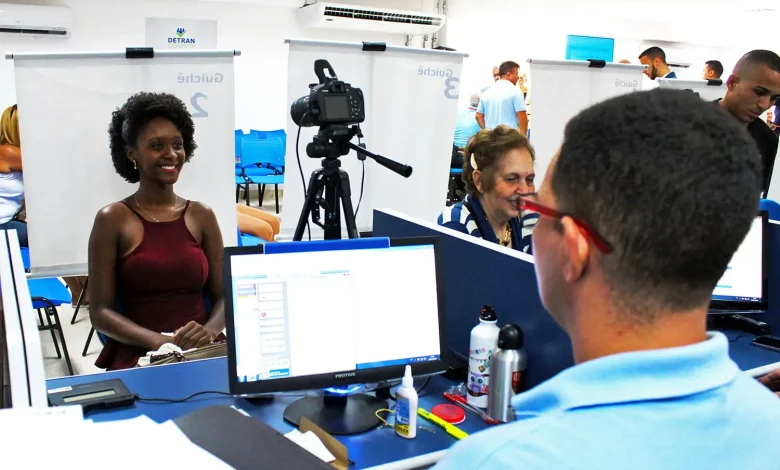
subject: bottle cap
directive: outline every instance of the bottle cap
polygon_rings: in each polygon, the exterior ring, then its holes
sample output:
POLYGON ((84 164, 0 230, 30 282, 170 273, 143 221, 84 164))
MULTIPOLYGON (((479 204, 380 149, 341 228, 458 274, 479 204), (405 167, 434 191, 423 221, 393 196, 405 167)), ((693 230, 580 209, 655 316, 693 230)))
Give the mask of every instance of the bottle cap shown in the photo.
POLYGON ((410 365, 406 365, 405 368, 405 372, 404 376, 402 380, 402 386, 405 387, 413 387, 413 378, 412 374, 411 367, 410 365))
POLYGON ((487 322, 497 322, 497 316, 495 311, 491 305, 485 305, 482 309, 480 313, 480 320, 487 322))
POLYGON ((497 346, 499 349, 506 350, 514 350, 523 348, 524 336, 522 329, 518 326, 514 324, 507 324, 500 329, 498 337, 497 346))

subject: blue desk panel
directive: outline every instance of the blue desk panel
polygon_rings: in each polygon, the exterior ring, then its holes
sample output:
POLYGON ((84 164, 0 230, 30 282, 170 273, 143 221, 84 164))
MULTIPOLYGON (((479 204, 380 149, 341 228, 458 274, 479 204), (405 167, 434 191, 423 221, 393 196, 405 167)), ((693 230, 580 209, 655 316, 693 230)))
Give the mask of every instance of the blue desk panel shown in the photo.
POLYGON ((532 387, 546 380, 573 364, 570 339, 543 307, 539 296, 533 263, 481 246, 453 235, 445 228, 442 232, 375 210, 373 222, 373 235, 379 237, 405 237, 438 236, 441 241, 441 259, 445 304, 447 341, 450 347, 463 356, 468 354, 471 330, 477 323, 480 310, 487 303, 496 309, 499 326, 509 323, 515 323, 523 329, 528 357, 528 386, 532 387))
MULTIPOLYGON (((213 359, 137 369, 49 380, 46 385, 48 389, 83 383, 119 378, 123 380, 130 391, 144 398, 183 398, 194 393, 206 390, 228 391, 226 358, 213 359)), ((243 410, 282 433, 290 432, 294 427, 282 419, 285 407, 304 395, 285 395, 268 402, 251 402, 245 399, 219 395, 206 395, 193 398, 186 403, 168 404, 152 404, 136 402, 135 407, 90 413, 85 416, 96 421, 122 420, 145 415, 158 422, 174 419, 206 406, 217 405, 232 405, 243 410)), ((448 449, 456 441, 442 430, 433 433, 418 430, 417 439, 409 440, 397 437, 392 429, 381 429, 358 435, 337 437, 348 449, 349 458, 356 463, 356 468, 365 468, 448 449)), ((441 394, 454 383, 442 377, 434 377, 419 398, 420 406, 430 411, 433 406, 445 402, 441 394)), ((457 426, 470 434, 486 428, 486 424, 467 413, 466 421, 457 426)), ((424 419, 419 418, 421 426, 436 427, 431 423, 423 423, 424 419)), ((424 382, 419 378, 414 384, 419 388, 424 382)))

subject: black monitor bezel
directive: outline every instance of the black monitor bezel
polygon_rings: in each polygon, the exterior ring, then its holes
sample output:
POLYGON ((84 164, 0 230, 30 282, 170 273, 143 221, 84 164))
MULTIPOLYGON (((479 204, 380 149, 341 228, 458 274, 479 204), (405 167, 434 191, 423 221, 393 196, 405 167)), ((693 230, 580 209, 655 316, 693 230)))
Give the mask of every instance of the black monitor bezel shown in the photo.
POLYGON ((762 268, 762 286, 761 301, 757 302, 753 301, 725 300, 711 300, 710 305, 710 310, 720 312, 727 313, 731 311, 758 310, 768 310, 768 280, 769 250, 769 217, 767 211, 759 211, 756 216, 761 216, 762 222, 762 253, 761 258, 762 268))
MULTIPOLYGON (((227 340, 229 390, 231 394, 248 396, 333 387, 339 387, 347 385, 378 383, 402 378, 406 365, 396 365, 387 367, 358 370, 341 371, 319 375, 246 382, 238 382, 235 343, 231 339, 235 327, 233 315, 234 310, 231 260, 233 256, 264 254, 264 249, 262 245, 249 247, 225 247, 223 259, 223 279, 227 340)), ((447 348, 445 325, 445 307, 443 283, 443 264, 439 236, 427 237, 397 238, 390 239, 390 247, 422 245, 433 245, 434 251, 436 276, 439 330, 439 341, 440 359, 412 364, 414 376, 437 374, 445 371, 447 348)), ((386 337, 380 332, 377 340, 392 341, 386 337)))

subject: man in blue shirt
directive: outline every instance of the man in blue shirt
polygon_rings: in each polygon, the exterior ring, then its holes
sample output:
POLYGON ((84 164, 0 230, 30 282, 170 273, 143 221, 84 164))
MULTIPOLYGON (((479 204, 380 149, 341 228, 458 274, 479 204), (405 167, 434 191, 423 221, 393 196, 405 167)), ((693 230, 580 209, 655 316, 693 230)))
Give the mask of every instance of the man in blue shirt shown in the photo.
POLYGON ((491 87, 484 92, 476 113, 476 119, 482 129, 492 129, 503 123, 518 130, 526 136, 528 125, 524 95, 516 85, 519 79, 519 64, 508 60, 499 66, 500 79, 491 87))
POLYGON ((671 71, 666 61, 666 56, 664 51, 659 47, 650 47, 641 53, 639 57, 640 63, 647 66, 644 72, 651 80, 655 80, 656 78, 677 79, 675 72, 671 71))
POLYGON ((470 137, 477 133, 480 129, 475 117, 480 100, 480 93, 473 93, 470 98, 470 103, 468 108, 458 111, 453 142, 453 153, 452 157, 451 168, 463 168, 463 157, 462 152, 466 145, 470 137))
POLYGON ((720 332, 706 333, 706 317, 712 291, 748 231, 758 207, 761 161, 750 137, 734 119, 689 92, 661 89, 620 96, 597 104, 572 119, 566 127, 562 147, 552 161, 536 200, 521 199, 520 206, 541 213, 532 238, 536 272, 543 305, 571 337, 575 365, 512 400, 518 421, 475 434, 457 444, 439 463, 439 468, 488 469, 725 469, 777 470, 780 460, 780 402, 773 393, 739 370, 728 354, 728 340, 720 332))

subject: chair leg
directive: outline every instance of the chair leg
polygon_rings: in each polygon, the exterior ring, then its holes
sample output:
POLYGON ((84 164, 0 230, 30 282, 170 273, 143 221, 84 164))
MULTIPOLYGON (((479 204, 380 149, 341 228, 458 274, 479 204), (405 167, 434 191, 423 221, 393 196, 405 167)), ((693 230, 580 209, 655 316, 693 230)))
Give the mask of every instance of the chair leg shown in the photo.
POLYGON ((85 344, 82 353, 82 357, 85 357, 89 348, 91 341, 92 338, 95 332, 95 331, 94 327, 92 327, 89 333, 85 344))
POLYGON ((43 327, 44 325, 44 321, 41 313, 41 309, 37 309, 38 319, 39 317, 40 326, 43 327))
POLYGON ((244 189, 245 199, 245 204, 248 206, 250 206, 250 183, 247 182, 245 185, 244 189))
POLYGON ((75 324, 76 319, 79 311, 82 305, 83 298, 87 290, 89 279, 88 275, 81 293, 79 295, 78 301, 71 320, 71 325, 75 324))
POLYGON ((58 343, 58 341, 54 329, 57 328, 52 325, 51 318, 51 312, 53 309, 52 307, 48 307, 44 310, 46 310, 46 319, 48 327, 49 327, 52 338, 57 356, 58 360, 62 357, 58 343))
POLYGON ((262 185, 258 185, 259 195, 259 207, 262 207, 264 203, 264 198, 266 189, 266 185, 264 184, 262 185))
POLYGON ((239 201, 240 191, 241 186, 237 184, 236 187, 236 203, 240 202, 239 201))
POLYGON ((279 214, 279 201, 278 188, 278 184, 275 184, 274 186, 275 198, 275 204, 276 214, 279 214))
POLYGON ((67 348, 66 340, 62 328, 61 321, 60 321, 56 307, 52 307, 51 310, 55 320, 55 328, 58 332, 62 343, 62 348, 69 374, 74 375, 72 366, 67 348))

